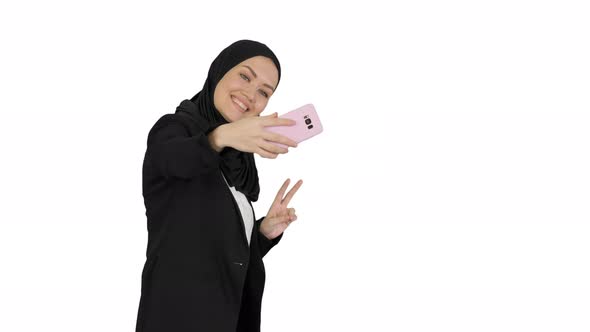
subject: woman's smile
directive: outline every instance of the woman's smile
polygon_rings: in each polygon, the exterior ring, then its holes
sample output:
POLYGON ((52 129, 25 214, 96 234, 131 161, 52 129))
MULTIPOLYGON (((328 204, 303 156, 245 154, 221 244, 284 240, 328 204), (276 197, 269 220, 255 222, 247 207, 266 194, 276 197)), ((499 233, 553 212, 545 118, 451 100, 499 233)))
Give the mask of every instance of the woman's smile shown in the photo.
POLYGON ((247 105, 246 105, 236 97, 234 96, 231 97, 231 98, 234 104, 235 105, 236 105, 239 111, 243 113, 249 109, 247 105))

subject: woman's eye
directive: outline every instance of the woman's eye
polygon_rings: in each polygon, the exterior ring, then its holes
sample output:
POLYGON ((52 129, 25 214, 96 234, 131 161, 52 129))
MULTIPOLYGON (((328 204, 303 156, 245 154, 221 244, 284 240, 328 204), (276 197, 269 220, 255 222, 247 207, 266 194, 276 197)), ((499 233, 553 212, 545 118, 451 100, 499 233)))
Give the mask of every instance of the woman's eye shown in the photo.
MULTIPOLYGON (((248 81, 248 82, 250 81, 249 77, 244 74, 240 73, 241 78, 243 78, 243 79, 248 81)), ((265 98, 269 98, 269 95, 265 92, 262 90, 260 90, 260 92, 265 98)))

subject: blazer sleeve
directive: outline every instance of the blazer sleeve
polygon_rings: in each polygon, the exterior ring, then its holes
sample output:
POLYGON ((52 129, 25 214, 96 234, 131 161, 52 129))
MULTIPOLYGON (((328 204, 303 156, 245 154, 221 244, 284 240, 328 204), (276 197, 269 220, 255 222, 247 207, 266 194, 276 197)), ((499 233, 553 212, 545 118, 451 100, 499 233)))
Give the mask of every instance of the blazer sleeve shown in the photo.
POLYGON ((271 248, 278 244, 283 236, 284 232, 274 239, 270 240, 263 234, 259 231, 261 222, 263 221, 264 217, 262 217, 262 218, 256 221, 257 226, 256 228, 258 237, 258 241, 260 249, 261 257, 263 257, 269 252, 271 248))
POLYGON ((168 118, 167 119, 161 118, 150 131, 147 144, 146 159, 159 175, 160 174, 166 177, 175 177, 183 179, 189 179, 201 174, 209 172, 218 169, 220 161, 219 155, 210 145, 207 135, 203 132, 199 132, 195 135, 191 135, 189 131, 181 121, 168 118))

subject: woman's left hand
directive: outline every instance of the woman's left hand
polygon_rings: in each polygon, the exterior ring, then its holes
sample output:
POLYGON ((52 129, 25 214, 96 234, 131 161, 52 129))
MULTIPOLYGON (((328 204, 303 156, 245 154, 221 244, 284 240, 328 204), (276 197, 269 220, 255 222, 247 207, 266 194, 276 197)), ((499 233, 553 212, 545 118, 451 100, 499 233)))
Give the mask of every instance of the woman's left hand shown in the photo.
POLYGON ((260 232, 267 238, 271 240, 279 236, 289 225, 293 221, 297 219, 294 208, 289 208, 288 205, 290 201, 301 186, 303 181, 299 180, 288 193, 284 196, 289 184, 290 179, 287 179, 278 192, 266 216, 261 223, 260 228, 260 232))

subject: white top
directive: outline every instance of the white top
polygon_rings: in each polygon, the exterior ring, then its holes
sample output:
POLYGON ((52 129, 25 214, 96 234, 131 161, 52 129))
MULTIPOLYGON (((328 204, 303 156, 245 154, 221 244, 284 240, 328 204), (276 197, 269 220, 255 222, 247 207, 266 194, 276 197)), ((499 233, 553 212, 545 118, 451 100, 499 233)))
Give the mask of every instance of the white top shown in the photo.
POLYGON ((252 232, 254 224, 254 216, 252 208, 247 199, 245 195, 239 191, 236 190, 235 187, 229 186, 229 185, 222 171, 222 175, 231 192, 232 193, 239 208, 241 213, 245 228, 247 237, 248 245, 250 245, 251 237, 252 232))

